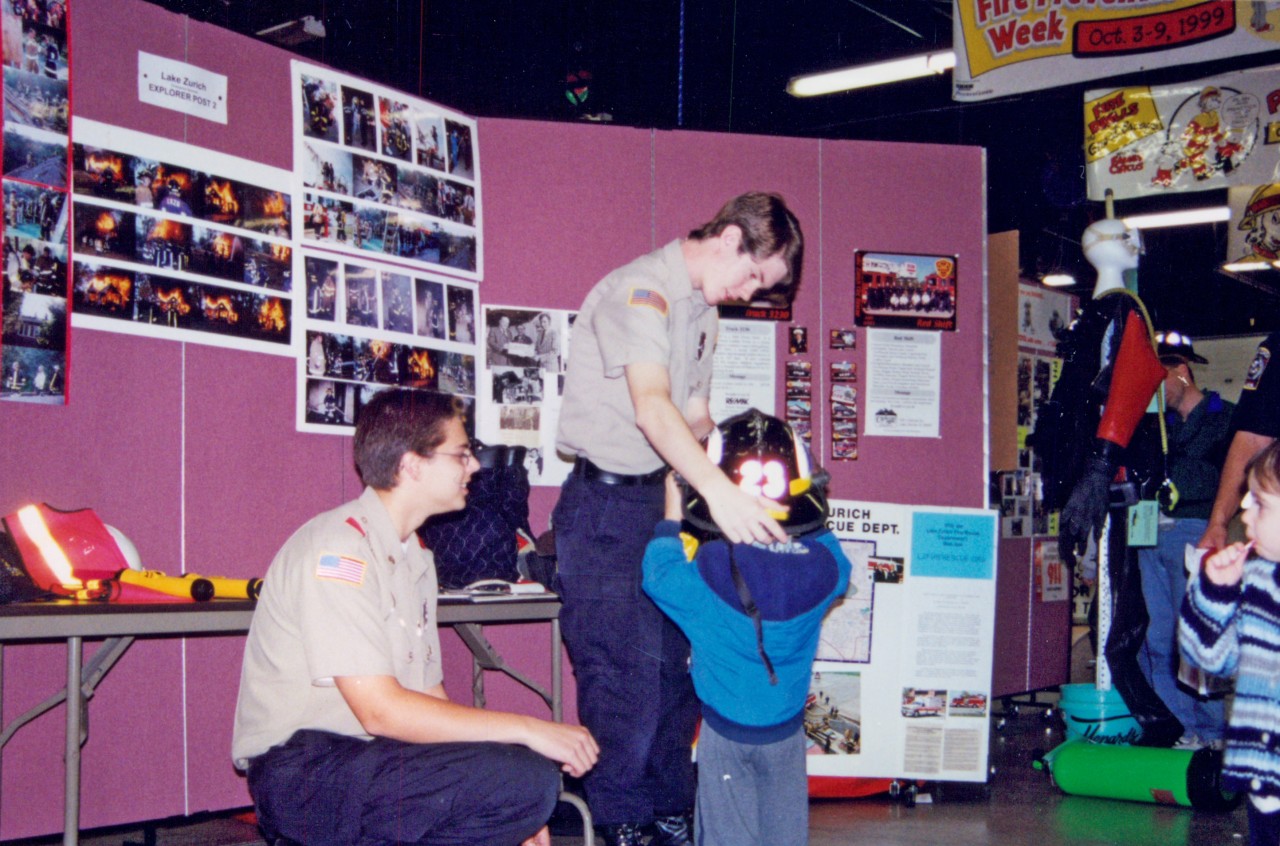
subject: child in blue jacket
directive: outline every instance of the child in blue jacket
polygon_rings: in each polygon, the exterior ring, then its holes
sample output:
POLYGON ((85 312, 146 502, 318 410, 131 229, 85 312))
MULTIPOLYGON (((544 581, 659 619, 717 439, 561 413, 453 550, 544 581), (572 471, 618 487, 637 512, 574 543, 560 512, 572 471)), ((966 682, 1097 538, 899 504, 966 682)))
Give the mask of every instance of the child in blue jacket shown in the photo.
POLYGON ((643 558, 644 589, 686 634, 692 645, 692 677, 702 705, 703 722, 698 745, 698 786, 695 827, 698 846, 802 846, 808 842, 808 804, 803 717, 823 616, 847 589, 851 565, 832 533, 825 529, 826 499, 810 475, 807 455, 787 423, 752 410, 726 421, 710 438, 707 452, 736 483, 789 509, 780 521, 792 535, 787 542, 731 544, 716 535, 704 503, 693 493, 686 507, 680 486, 668 477, 665 520, 659 524, 643 558), (691 536, 679 533, 681 516, 714 537, 699 546, 691 536))

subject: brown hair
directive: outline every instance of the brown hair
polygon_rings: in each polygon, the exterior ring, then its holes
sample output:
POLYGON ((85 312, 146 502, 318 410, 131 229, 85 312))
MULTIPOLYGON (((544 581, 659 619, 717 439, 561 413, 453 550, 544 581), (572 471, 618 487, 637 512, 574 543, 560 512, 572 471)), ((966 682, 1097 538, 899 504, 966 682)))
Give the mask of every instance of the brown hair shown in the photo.
POLYGON ((690 231, 688 238, 695 240, 705 240, 721 234, 727 226, 736 225, 742 232, 741 249, 757 260, 763 260, 779 253, 788 268, 788 277, 784 281, 793 289, 799 284, 803 255, 804 240, 799 221, 778 194, 763 192, 749 192, 733 198, 724 205, 712 220, 690 231))
POLYGON ((356 468, 364 485, 382 490, 395 488, 400 459, 407 452, 426 455, 442 444, 446 437, 444 429, 450 419, 464 417, 464 406, 460 399, 451 395, 404 389, 381 391, 362 408, 357 419, 353 450, 356 468))
POLYGON ((1245 478, 1269 493, 1280 494, 1280 441, 1275 441, 1252 458, 1245 467, 1245 478))

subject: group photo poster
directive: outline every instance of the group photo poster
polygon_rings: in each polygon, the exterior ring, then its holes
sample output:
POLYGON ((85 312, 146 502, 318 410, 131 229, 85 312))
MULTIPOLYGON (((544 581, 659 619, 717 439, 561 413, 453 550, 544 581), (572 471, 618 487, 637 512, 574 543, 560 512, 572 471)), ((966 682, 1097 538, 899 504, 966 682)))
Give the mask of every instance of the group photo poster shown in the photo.
POLYGON ((856 250, 854 254, 855 286, 855 323, 860 326, 896 327, 916 329, 954 331, 956 327, 957 263, 955 256, 902 254, 856 250))
POLYGON ((245 159, 85 119, 77 119, 72 154, 74 213, 72 217, 72 326, 284 355, 294 355, 294 260, 290 234, 293 206, 290 172, 245 159))
POLYGON ((953 100, 970 102, 1133 73, 1273 50, 1280 46, 1280 8, 1262 0, 1146 0, 1134 3, 997 2, 993 0, 953 0, 952 22, 956 59, 953 75, 953 100))
POLYGON ((4 213, 4 284, 0 304, 0 400, 62 405, 67 399, 70 282, 67 238, 68 132, 70 71, 67 44, 67 3, 46 4, 6 3, 0 9, 4 78, 3 174, 0 181, 4 213))
POLYGON ((477 280, 483 278, 482 219, 477 122, 471 117, 377 84, 319 66, 292 61, 295 190, 302 204, 294 235, 301 244, 455 274, 477 280))
POLYGON ((899 778, 979 782, 987 779, 995 608, 996 515, 981 509, 924 508, 897 504, 831 500, 829 525, 853 564, 849 588, 825 618, 804 716, 809 775, 899 778))
POLYGON ((503 444, 527 448, 525 462, 531 485, 558 486, 567 478, 573 464, 557 456, 555 444, 567 366, 569 335, 576 312, 562 310, 500 305, 484 305, 483 313, 484 358, 479 372, 477 437, 485 444, 503 444))
POLYGON ((298 356, 297 429, 303 431, 352 435, 360 408, 377 392, 391 388, 405 388, 459 395, 468 406, 467 430, 475 434, 477 288, 475 282, 303 248, 298 250, 294 268, 300 279, 295 307, 302 326, 294 351, 298 356))
POLYGON ((1167 85, 1093 89, 1084 93, 1084 137, 1088 199, 1103 201, 1109 189, 1117 200, 1192 191, 1219 190, 1242 185, 1253 186, 1273 182, 1280 164, 1276 143, 1280 138, 1280 121, 1273 113, 1275 100, 1280 94, 1280 66, 1270 66, 1167 85))

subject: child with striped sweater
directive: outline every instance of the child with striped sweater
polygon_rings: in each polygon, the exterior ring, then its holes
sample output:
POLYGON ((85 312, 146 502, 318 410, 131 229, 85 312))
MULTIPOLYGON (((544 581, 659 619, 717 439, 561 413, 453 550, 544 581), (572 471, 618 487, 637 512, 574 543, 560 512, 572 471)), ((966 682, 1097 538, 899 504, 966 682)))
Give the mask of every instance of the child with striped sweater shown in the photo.
POLYGON ((1280 440, 1259 453, 1246 468, 1248 491, 1241 504, 1248 541, 1206 553, 1199 573, 1192 574, 1180 613, 1179 640, 1183 658, 1212 675, 1236 677, 1236 694, 1229 721, 1223 769, 1223 786, 1248 793, 1250 844, 1280 844, 1280 573, 1276 562, 1280 560, 1280 440))

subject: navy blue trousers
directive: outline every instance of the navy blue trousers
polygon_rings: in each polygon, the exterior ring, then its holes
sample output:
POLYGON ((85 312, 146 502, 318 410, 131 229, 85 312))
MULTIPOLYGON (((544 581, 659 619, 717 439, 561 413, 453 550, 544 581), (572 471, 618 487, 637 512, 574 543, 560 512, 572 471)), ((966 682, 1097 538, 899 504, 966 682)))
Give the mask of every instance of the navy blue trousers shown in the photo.
POLYGON ((561 783, 557 764, 523 746, 489 743, 412 744, 381 737, 368 741, 321 731, 304 730, 251 761, 246 775, 258 818, 268 843, 282 837, 307 846, 378 846, 401 843, 429 846, 516 846, 538 831, 550 819, 561 783))
POLYGON ((562 599, 561 628, 575 674, 579 717, 600 744, 599 762, 584 778, 586 797, 596 824, 647 824, 656 817, 685 813, 693 808, 696 780, 690 752, 700 710, 688 668, 689 644, 683 633, 643 593, 641 565, 644 549, 663 513, 664 485, 611 486, 573 474, 565 482, 553 515, 558 559, 558 592, 562 599))

